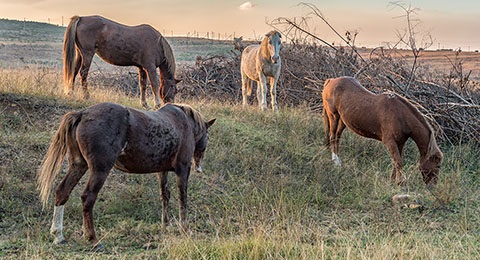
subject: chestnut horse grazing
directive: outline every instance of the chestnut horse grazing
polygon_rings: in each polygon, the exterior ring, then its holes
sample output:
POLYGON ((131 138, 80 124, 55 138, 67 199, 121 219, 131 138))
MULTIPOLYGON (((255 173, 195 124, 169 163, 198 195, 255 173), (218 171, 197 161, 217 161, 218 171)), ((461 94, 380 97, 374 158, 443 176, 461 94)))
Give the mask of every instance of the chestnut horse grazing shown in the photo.
POLYGON ((404 181, 401 170, 403 165, 402 156, 404 146, 408 138, 412 138, 418 147, 420 155, 419 167, 424 181, 428 186, 436 184, 443 155, 436 143, 433 130, 422 114, 406 99, 393 93, 381 94, 375 94, 367 90, 355 79, 351 77, 341 77, 326 80, 322 94, 323 102, 323 112, 326 137, 326 144, 331 146, 332 158, 336 165, 342 165, 338 155, 339 143, 343 129, 347 127, 361 136, 378 140, 385 144, 393 160, 393 169, 390 178, 400 184, 404 181))
POLYGON ((271 99, 271 105, 273 110, 278 110, 278 106, 276 98, 276 88, 281 69, 281 59, 279 54, 281 43, 281 36, 279 32, 275 31, 270 31, 263 40, 260 45, 250 45, 245 48, 242 53, 241 64, 242 90, 243 106, 247 106, 247 97, 251 95, 252 89, 252 81, 257 81, 257 98, 259 107, 263 110, 267 110, 267 103, 266 99, 267 93, 267 78, 269 78, 271 99))
POLYGON ((98 193, 102 187, 110 171, 114 167, 124 172, 144 174, 158 172, 158 178, 163 205, 162 220, 164 224, 168 225, 168 213, 170 194, 167 179, 167 171, 175 171, 176 179, 179 195, 179 207, 181 226, 184 230, 188 230, 187 213, 187 187, 192 161, 197 171, 202 171, 201 162, 208 143, 208 128, 214 123, 215 119, 205 122, 199 113, 186 105, 167 104, 156 111, 143 111, 111 103, 102 103, 90 107, 82 111, 67 113, 63 118, 50 146, 39 171, 38 184, 41 199, 45 208, 55 178, 62 166, 63 160, 67 153, 69 165, 65 176, 56 188, 55 204, 52 225, 50 231, 55 237, 55 243, 64 243, 63 228, 64 205, 67 201, 72 191, 88 169, 90 173, 87 184, 81 196, 83 215, 83 227, 84 237, 98 248, 102 248, 96 235, 93 220, 93 209, 98 193))
POLYGON ((87 87, 87 77, 94 53, 110 64, 121 66, 137 66, 139 73, 139 86, 142 106, 148 110, 149 107, 145 99, 146 84, 148 76, 155 99, 155 108, 159 108, 161 104, 160 98, 165 102, 174 102, 174 98, 177 91, 176 85, 179 81, 174 78, 176 67, 172 48, 164 37, 155 29, 149 25, 128 26, 120 24, 100 16, 87 16, 83 17, 73 16, 67 28, 64 36, 63 57, 63 64, 65 92, 69 95, 73 92, 75 77, 80 72, 82 86, 84 93, 84 98, 89 98, 89 93, 87 87), (160 71, 160 80, 156 70, 157 66, 160 71))

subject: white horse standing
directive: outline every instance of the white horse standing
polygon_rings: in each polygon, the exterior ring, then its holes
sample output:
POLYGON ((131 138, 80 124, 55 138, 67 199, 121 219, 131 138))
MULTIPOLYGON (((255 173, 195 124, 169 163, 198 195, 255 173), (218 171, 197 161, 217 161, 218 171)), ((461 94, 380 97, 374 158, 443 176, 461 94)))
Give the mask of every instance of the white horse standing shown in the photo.
POLYGON ((276 99, 276 88, 281 68, 281 59, 279 54, 281 43, 281 36, 279 32, 275 31, 267 33, 261 44, 250 45, 245 48, 242 53, 241 65, 242 85, 242 90, 243 106, 247 106, 247 97, 251 95, 252 90, 251 87, 252 81, 257 81, 257 98, 259 106, 262 110, 267 110, 267 104, 266 98, 267 94, 267 76, 269 79, 272 110, 278 110, 278 105, 276 99))

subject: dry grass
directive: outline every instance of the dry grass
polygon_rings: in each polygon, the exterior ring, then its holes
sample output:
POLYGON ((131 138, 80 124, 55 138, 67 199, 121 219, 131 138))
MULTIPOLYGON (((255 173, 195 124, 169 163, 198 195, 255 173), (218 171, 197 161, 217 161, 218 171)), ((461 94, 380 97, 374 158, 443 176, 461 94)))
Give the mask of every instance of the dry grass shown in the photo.
POLYGON ((206 118, 217 117, 217 123, 212 127, 210 145, 207 151, 204 174, 192 173, 189 188, 189 200, 192 235, 186 236, 178 231, 175 221, 178 215, 175 190, 172 204, 173 224, 166 229, 161 226, 158 188, 154 175, 138 176, 114 171, 108 178, 95 207, 95 221, 98 233, 107 249, 105 253, 92 253, 81 236, 81 206, 79 197, 85 180, 75 189, 66 207, 65 228, 68 245, 60 247, 54 246, 48 230, 51 219, 51 208, 42 212, 35 186, 36 170, 63 113, 106 100, 139 107, 138 97, 128 97, 119 92, 95 89, 91 102, 68 99, 61 94, 58 75, 52 71, 0 71, 1 84, 0 151, 2 162, 0 182, 1 202, 0 257, 28 259, 66 258, 140 259, 149 258, 174 259, 386 259, 451 258, 470 259, 479 257, 479 172, 478 151, 468 144, 453 146, 442 144, 445 158, 438 187, 432 193, 426 190, 416 166, 418 153, 412 142, 407 145, 405 174, 410 178, 404 190, 389 182, 390 159, 384 147, 378 142, 360 138, 347 132, 342 142, 343 168, 336 168, 330 161, 329 152, 322 146, 323 134, 321 118, 317 114, 305 112, 305 108, 284 108, 278 113, 261 113, 254 107, 243 109, 238 105, 231 105, 209 100, 180 100, 200 109, 206 118), (391 204, 391 197, 398 193, 408 193, 419 199, 423 206, 422 210, 397 207, 391 204))

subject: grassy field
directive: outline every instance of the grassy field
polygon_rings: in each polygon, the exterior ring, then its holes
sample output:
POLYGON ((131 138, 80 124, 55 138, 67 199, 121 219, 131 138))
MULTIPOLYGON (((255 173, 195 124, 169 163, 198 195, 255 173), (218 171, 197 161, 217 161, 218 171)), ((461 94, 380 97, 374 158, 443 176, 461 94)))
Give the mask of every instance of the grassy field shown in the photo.
POLYGON ((140 176, 113 171, 101 192, 94 211, 97 230, 107 251, 95 254, 81 236, 81 206, 80 197, 85 179, 75 189, 67 205, 64 225, 68 246, 54 246, 49 231, 52 214, 52 202, 43 212, 36 188, 36 172, 62 114, 103 101, 110 101, 138 107, 138 100, 109 90, 95 90, 91 101, 67 99, 61 95, 59 74, 54 70, 0 70, 0 156, 2 160, 0 170, 0 257, 38 259, 56 258, 157 259, 445 259, 471 259, 480 257, 479 151, 467 144, 452 147, 441 144, 445 157, 438 186, 429 192, 421 180, 416 164, 418 153, 413 143, 407 146, 405 173, 409 178, 407 186, 403 189, 389 182, 390 159, 385 149, 380 143, 355 136, 347 131, 342 142, 341 158, 345 161, 342 168, 335 168, 330 160, 330 153, 322 146, 323 136, 321 115, 307 113, 301 108, 285 108, 278 113, 261 113, 255 108, 243 109, 237 105, 226 105, 213 101, 184 101, 201 110, 205 117, 218 119, 212 130, 203 174, 193 173, 189 184, 189 214, 192 235, 181 234, 175 222, 178 216, 176 194, 174 189, 171 215, 174 221, 167 229, 163 228, 160 219, 161 206, 155 175, 140 176), (392 195, 408 193, 419 200, 424 207, 413 209, 391 204, 392 195))
MULTIPOLYGON (((92 100, 81 101, 81 92, 71 99, 63 96, 61 86, 61 39, 49 42, 29 41, 22 38, 2 41, 0 52, 0 258, 13 259, 397 259, 480 259, 480 152, 477 146, 468 143, 455 146, 440 142, 444 157, 438 185, 431 191, 426 189, 417 167, 418 151, 412 141, 406 147, 404 172, 409 181, 403 189, 389 181, 391 166, 390 157, 381 143, 359 137, 346 130, 342 140, 340 156, 344 163, 342 168, 335 167, 330 160, 330 153, 323 145, 323 128, 321 116, 300 107, 293 108, 283 107, 279 113, 261 113, 254 107, 242 109, 240 105, 230 105, 208 99, 180 100, 200 110, 207 119, 216 117, 217 121, 211 129, 203 174, 192 173, 189 184, 189 216, 192 234, 182 234, 177 227, 178 212, 177 191, 172 189, 171 225, 164 229, 161 223, 161 204, 155 175, 133 175, 113 170, 100 193, 94 209, 96 230, 107 252, 95 253, 81 235, 81 195, 87 175, 75 189, 66 205, 64 230, 68 245, 55 246, 49 231, 53 210, 52 201, 43 211, 36 188, 36 173, 61 117, 67 112, 84 108, 99 102, 109 101, 139 108, 138 97, 125 95, 108 87, 91 86, 92 100), (421 207, 411 208, 391 203, 395 194, 409 194, 420 202, 421 207)), ((188 39, 171 40, 179 61, 192 62, 195 56, 230 52, 228 44, 202 40, 204 44, 188 39)), ((93 68, 97 71, 105 67, 101 64, 93 68)), ((56 28, 52 34, 64 33, 56 28)), ((173 173, 170 182, 174 183, 173 173)))

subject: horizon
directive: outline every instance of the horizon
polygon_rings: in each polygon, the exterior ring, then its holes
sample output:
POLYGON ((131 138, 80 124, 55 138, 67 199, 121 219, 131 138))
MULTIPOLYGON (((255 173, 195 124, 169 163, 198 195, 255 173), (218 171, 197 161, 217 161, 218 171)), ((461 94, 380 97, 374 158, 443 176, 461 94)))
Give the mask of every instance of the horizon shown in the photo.
MULTIPOLYGON (((139 0, 135 2, 124 0, 113 1, 107 0, 103 1, 85 0, 81 3, 73 2, 66 4, 64 0, 0 0, 0 18, 12 20, 41 22, 61 26, 67 26, 71 16, 78 15, 82 16, 97 14, 126 25, 150 24, 166 37, 180 36, 214 39, 231 39, 242 36, 246 40, 259 40, 267 32, 274 28, 266 23, 280 17, 301 19, 306 16, 311 10, 295 1, 288 0, 228 1, 214 0, 204 3, 200 1, 184 0, 173 2, 160 0, 155 6, 151 0, 139 0)), ((411 21, 421 23, 415 28, 418 38, 417 45, 421 46, 423 36, 431 35, 433 42, 427 50, 446 49, 460 49, 464 51, 480 50, 480 36, 475 32, 480 26, 480 2, 469 1, 462 3, 440 0, 418 0, 413 3, 402 3, 407 7, 415 8, 411 21)), ((380 2, 373 0, 367 0, 360 3, 346 0, 339 0, 334 3, 321 3, 324 1, 313 1, 328 22, 342 35, 347 31, 358 32, 355 43, 359 47, 377 47, 398 42, 407 25, 406 12, 389 1, 380 2)), ((325 41, 339 45, 345 45, 326 24, 317 17, 311 16, 309 23, 310 31, 325 41)), ((403 45, 398 48, 407 48, 403 45)))

